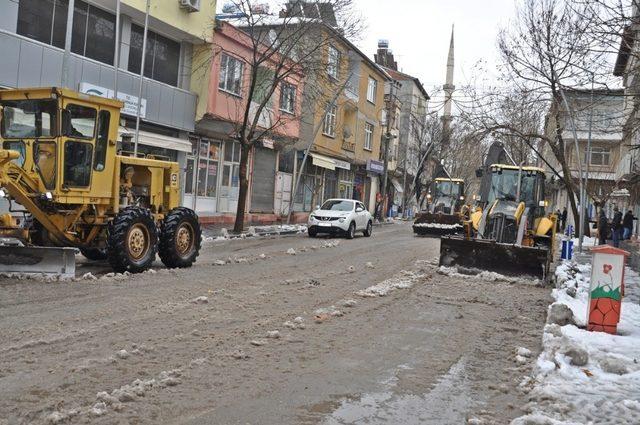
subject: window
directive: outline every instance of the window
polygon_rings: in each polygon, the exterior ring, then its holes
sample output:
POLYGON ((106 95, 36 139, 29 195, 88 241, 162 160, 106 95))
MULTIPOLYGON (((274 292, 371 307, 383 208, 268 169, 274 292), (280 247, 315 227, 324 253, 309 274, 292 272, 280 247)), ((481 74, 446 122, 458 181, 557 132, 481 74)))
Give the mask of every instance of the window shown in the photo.
POLYGON ((91 144, 83 142, 69 141, 65 142, 64 157, 64 180, 63 184, 70 187, 87 187, 90 185, 93 148, 91 144))
MULTIPOLYGON (((148 30, 147 37, 146 56, 145 63, 144 76, 173 86, 177 85, 178 79, 180 48, 180 43, 148 30)), ((131 36, 128 70, 139 75, 141 63, 144 32, 144 28, 134 24, 131 28, 131 36)))
MULTIPOLYGON (((192 142, 196 145, 194 155, 198 154, 197 146, 199 142, 199 162, 197 174, 197 196, 212 197, 216 197, 217 193, 220 152, 220 146, 219 142, 204 140, 198 141, 197 139, 192 142)), ((187 175, 185 187, 185 193, 193 194, 193 183, 195 158, 190 158, 187 162, 187 175)))
POLYGON ((338 78, 340 53, 335 47, 329 45, 328 52, 328 62, 327 71, 328 75, 336 79, 338 78))
POLYGON ((295 113, 296 86, 293 85, 286 82, 281 83, 280 102, 280 110, 293 114, 295 113))
POLYGON ((272 105, 272 100, 270 96, 272 86, 275 78, 273 70, 265 67, 259 66, 256 71, 256 80, 252 100, 254 102, 261 104, 267 99, 266 106, 271 107, 272 105))
MULTIPOLYGON (((74 10, 71 50, 75 53, 109 64, 113 64, 115 48, 115 16, 105 11, 80 0, 76 0, 74 10)), ((21 0, 19 3, 17 33, 25 36, 64 49, 68 9, 68 0, 21 0)))
POLYGON ((55 100, 17 100, 13 101, 4 101, 0 103, 2 110, 2 117, 1 128, 3 137, 8 138, 27 138, 50 137, 55 134, 56 115, 57 107, 55 100))
POLYGON ((369 123, 365 123, 364 128, 365 132, 364 145, 364 149, 371 151, 372 149, 373 143, 373 137, 374 127, 373 125, 369 123))
POLYGON ((18 10, 17 33, 44 43, 56 46, 64 49, 68 4, 68 0, 20 0, 18 3, 18 10))
POLYGON ((372 103, 375 103, 376 99, 377 85, 377 80, 373 79, 374 78, 369 77, 368 81, 367 92, 367 100, 372 103))
POLYGON ((108 142, 110 122, 110 113, 107 111, 100 111, 98 123, 98 136, 96 142, 96 153, 94 163, 94 169, 97 171, 101 171, 105 169, 106 155, 108 146, 108 142))
POLYGON ((66 109, 67 118, 68 122, 65 122, 65 129, 64 133, 66 136, 93 139, 94 134, 96 119, 96 110, 92 108, 76 105, 69 105, 66 109))
POLYGON ((610 165, 610 160, 611 152, 610 148, 598 147, 591 147, 591 154, 589 160, 589 164, 595 166, 606 166, 610 165))
POLYGON ((26 147, 24 141, 8 141, 3 143, 3 149, 10 150, 18 152, 20 156, 16 159, 12 161, 21 168, 24 165, 26 152, 26 147))
POLYGON ((243 63, 242 61, 222 53, 221 58, 219 84, 219 89, 236 95, 241 97, 241 93, 243 70, 243 63))
POLYGON ((335 137, 336 124, 337 112, 337 108, 335 104, 333 104, 328 107, 325 118, 323 128, 323 134, 331 137, 335 137))
POLYGON ((33 160, 35 165, 46 188, 50 190, 55 187, 56 171, 56 144, 53 142, 36 142, 34 148, 33 154, 34 156, 33 160))

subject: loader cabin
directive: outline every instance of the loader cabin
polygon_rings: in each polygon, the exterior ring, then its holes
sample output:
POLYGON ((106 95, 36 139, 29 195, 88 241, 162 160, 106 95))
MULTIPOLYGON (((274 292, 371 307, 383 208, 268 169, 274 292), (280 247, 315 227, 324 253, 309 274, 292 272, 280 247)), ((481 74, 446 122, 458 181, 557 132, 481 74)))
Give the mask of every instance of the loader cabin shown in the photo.
POLYGON ((459 179, 435 178, 435 198, 443 196, 449 196, 457 200, 464 200, 464 180, 459 179))
POLYGON ((0 133, 3 149, 19 152, 19 157, 13 161, 37 182, 39 188, 30 188, 42 196, 57 203, 102 205, 113 212, 126 205, 130 196, 122 196, 120 184, 125 178, 126 169, 136 170, 129 185, 140 199, 145 199, 146 206, 158 211, 171 209, 179 203, 178 174, 178 164, 139 157, 134 158, 132 153, 116 153, 121 109, 123 105, 121 101, 78 93, 71 89, 50 88, 31 88, 0 91, 0 133))
POLYGON ((545 173, 543 169, 536 167, 522 167, 498 164, 494 164, 489 168, 492 174, 491 179, 491 187, 487 199, 489 206, 497 199, 516 202, 524 202, 526 207, 533 208, 542 208, 543 212, 546 205, 544 184, 545 180, 545 173))

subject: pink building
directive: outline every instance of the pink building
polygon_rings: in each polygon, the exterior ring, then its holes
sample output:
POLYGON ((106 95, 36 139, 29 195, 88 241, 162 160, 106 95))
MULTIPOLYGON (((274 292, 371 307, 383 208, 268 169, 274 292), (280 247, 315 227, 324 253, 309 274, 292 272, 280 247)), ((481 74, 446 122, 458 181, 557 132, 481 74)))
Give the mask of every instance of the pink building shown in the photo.
MULTIPOLYGON (((192 139, 193 147, 192 155, 188 157, 185 196, 185 205, 193 207, 205 221, 229 223, 234 219, 238 200, 240 144, 234 141, 232 136, 237 132, 248 103, 254 109, 267 94, 269 84, 260 82, 271 81, 275 62, 261 64, 257 70, 257 87, 251 100, 248 95, 251 79, 253 47, 250 36, 227 22, 216 21, 212 51, 202 52, 207 58, 191 65, 207 67, 206 72, 193 72, 210 79, 206 99, 199 99, 196 133, 192 139)), ((269 100, 268 107, 261 115, 258 122, 261 130, 267 130, 266 134, 250 154, 249 177, 248 222, 273 222, 285 212, 290 194, 290 179, 280 175, 290 176, 288 162, 281 158, 282 148, 296 142, 299 135, 303 80, 300 74, 293 75, 281 83, 269 100)), ((280 59, 275 55, 273 61, 280 59)))

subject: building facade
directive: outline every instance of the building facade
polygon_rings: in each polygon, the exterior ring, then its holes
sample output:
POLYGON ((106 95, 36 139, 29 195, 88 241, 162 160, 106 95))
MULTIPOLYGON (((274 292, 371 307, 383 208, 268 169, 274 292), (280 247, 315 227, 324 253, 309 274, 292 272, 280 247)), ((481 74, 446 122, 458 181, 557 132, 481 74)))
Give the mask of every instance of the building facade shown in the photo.
MULTIPOLYGON (((230 223, 235 218, 239 191, 239 169, 241 146, 233 137, 238 131, 248 104, 253 111, 263 99, 266 84, 262 81, 256 81, 257 88, 253 99, 247 98, 251 80, 254 48, 250 36, 230 23, 220 20, 216 24, 209 75, 208 94, 201 103, 203 114, 197 118, 196 131, 192 136, 193 152, 187 157, 187 172, 185 190, 185 204, 193 208, 207 221, 230 223)), ((281 176, 278 169, 282 147, 295 144, 299 135, 301 107, 300 92, 304 90, 303 75, 292 71, 290 76, 283 80, 268 101, 268 106, 258 119, 259 129, 267 133, 250 152, 248 208, 250 222, 262 221, 271 222, 280 219, 283 200, 281 176)), ((280 56, 274 55, 271 60, 258 67, 257 76, 264 76, 264 82, 270 84, 272 70, 280 56)), ((253 112, 250 119, 256 116, 253 112)))
POLYGON ((409 211, 418 208, 417 201, 411 194, 413 189, 411 184, 416 176, 420 165, 421 150, 423 143, 424 128, 430 98, 419 79, 399 71, 397 63, 387 41, 383 40, 378 43, 378 49, 374 59, 393 79, 386 84, 385 90, 386 96, 391 96, 391 86, 394 85, 393 95, 400 106, 397 122, 398 134, 398 140, 391 143, 390 160, 396 167, 388 167, 390 174, 388 192, 392 194, 393 203, 404 208, 409 211))
MULTIPOLYGON (((184 168, 187 155, 193 151, 188 135, 195 130, 195 117, 198 99, 202 98, 208 87, 201 80, 191 79, 195 53, 212 42, 206 28, 211 28, 215 11, 215 1, 201 0, 199 8, 184 9, 178 1, 151 1, 141 102, 138 98, 146 4, 146 0, 121 0, 120 35, 117 81, 117 97, 124 102, 119 142, 122 151, 132 151, 136 115, 139 102, 141 120, 138 153, 178 161, 184 168)), ((66 86, 84 93, 115 98, 116 71, 116 2, 112 0, 75 0, 71 44, 71 54, 66 85, 63 81, 63 59, 68 12, 68 0, 0 0, 0 50, 7 59, 0 69, 0 87, 9 88, 43 86, 66 86)))
MULTIPOLYGON (((565 153, 575 187, 579 187, 580 168, 587 177, 587 202, 586 209, 590 220, 594 221, 601 206, 609 217, 613 215, 612 208, 617 205, 620 209, 628 208, 630 201, 629 191, 619 187, 616 178, 616 171, 622 159, 628 153, 623 141, 624 96, 621 90, 575 90, 565 91, 570 110, 571 117, 563 107, 556 104, 552 105, 552 112, 557 108, 561 109, 563 136, 566 148, 565 153), (575 122, 579 153, 577 156, 573 128, 575 122)), ((568 208, 568 223, 575 223, 570 207, 566 189, 562 181, 557 178, 553 178, 551 203, 554 210, 568 208)), ((556 123, 553 117, 554 113, 550 113, 546 123, 545 133, 552 139, 555 134, 556 123)), ((547 145, 544 155, 555 170, 563 177, 561 168, 547 145)), ((546 169, 550 171, 550 167, 545 165, 546 169)), ((549 177, 554 174, 549 172, 549 177)))

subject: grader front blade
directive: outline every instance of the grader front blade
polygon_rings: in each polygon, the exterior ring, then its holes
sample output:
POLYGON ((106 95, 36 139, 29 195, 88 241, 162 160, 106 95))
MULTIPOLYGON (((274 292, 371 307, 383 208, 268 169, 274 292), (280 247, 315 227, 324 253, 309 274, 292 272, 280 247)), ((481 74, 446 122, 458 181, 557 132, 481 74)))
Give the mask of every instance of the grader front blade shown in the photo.
POLYGON ((480 239, 470 239, 460 236, 443 236, 441 240, 440 257, 439 265, 447 267, 458 267, 470 272, 492 271, 502 275, 533 278, 543 280, 547 278, 550 262, 550 253, 548 249, 541 247, 530 247, 504 243, 498 243, 492 240, 480 239))
POLYGON ((11 274, 38 275, 42 275, 54 277, 71 278, 75 277, 75 256, 78 251, 76 248, 71 248, 28 246, 23 246, 18 243, 14 243, 0 240, 0 273, 11 274))

